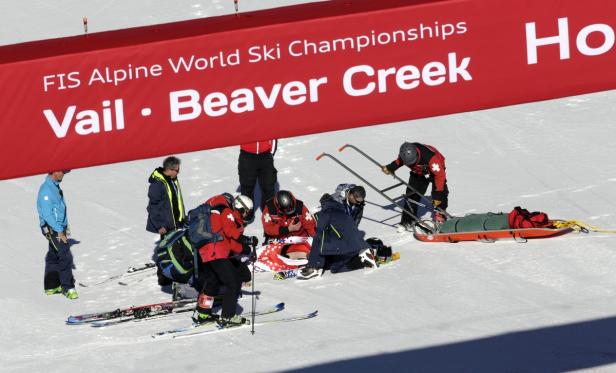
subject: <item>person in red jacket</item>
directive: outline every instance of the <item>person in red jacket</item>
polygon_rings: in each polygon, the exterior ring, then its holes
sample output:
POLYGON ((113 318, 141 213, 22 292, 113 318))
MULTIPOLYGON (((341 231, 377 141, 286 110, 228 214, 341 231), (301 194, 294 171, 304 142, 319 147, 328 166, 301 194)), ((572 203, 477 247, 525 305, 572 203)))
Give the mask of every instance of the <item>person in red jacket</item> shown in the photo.
MULTIPOLYGON (((405 209, 417 216, 418 205, 409 201, 419 202, 427 190, 429 184, 432 183, 432 190, 431 194, 433 206, 445 211, 448 206, 448 196, 449 192, 447 184, 445 165, 445 158, 434 146, 418 143, 412 143, 406 142, 401 145, 398 158, 381 169, 386 174, 391 174, 401 167, 406 165, 410 170, 410 174, 408 184, 421 194, 417 194, 410 188, 406 188, 405 209)), ((410 230, 415 219, 410 215, 403 211, 400 225, 406 229, 410 230)), ((445 221, 445 215, 435 209, 434 220, 440 222, 445 221)))
POLYGON ((229 194, 225 193, 211 198, 204 203, 211 205, 210 221, 212 233, 219 235, 221 239, 207 244, 198 249, 198 253, 202 263, 199 272, 199 281, 203 286, 198 298, 197 311, 194 321, 198 323, 217 322, 221 327, 236 326, 246 323, 246 319, 236 314, 237 303, 241 288, 241 283, 251 281, 251 274, 246 265, 236 256, 243 255, 252 255, 258 240, 255 236, 249 237, 244 235, 244 219, 252 213, 253 205, 251 200, 247 196, 241 195, 234 198, 229 194), (225 286, 226 290, 223 296, 222 305, 222 312, 219 319, 212 315, 212 309, 214 297, 219 291, 221 286, 225 286))
MULTIPOLYGON (((266 202, 262 216, 262 225, 264 229, 264 234, 266 242, 279 241, 293 237, 314 237, 316 230, 316 226, 314 218, 301 200, 296 199, 294 195, 290 192, 285 190, 280 190, 271 199, 266 202)), ((297 252, 302 252, 306 254, 310 253, 310 243, 305 242, 293 243, 283 249, 284 255, 297 259, 298 257, 290 254, 297 252)))
MULTIPOLYGON (((238 169, 240 188, 240 193, 254 200, 254 190, 258 180, 261 193, 261 207, 274 195, 277 178, 277 171, 274 165, 273 156, 276 150, 277 140, 271 140, 267 141, 259 141, 252 143, 242 144, 240 147, 240 153, 238 161, 238 169)), ((252 215, 247 220, 253 220, 252 215)))

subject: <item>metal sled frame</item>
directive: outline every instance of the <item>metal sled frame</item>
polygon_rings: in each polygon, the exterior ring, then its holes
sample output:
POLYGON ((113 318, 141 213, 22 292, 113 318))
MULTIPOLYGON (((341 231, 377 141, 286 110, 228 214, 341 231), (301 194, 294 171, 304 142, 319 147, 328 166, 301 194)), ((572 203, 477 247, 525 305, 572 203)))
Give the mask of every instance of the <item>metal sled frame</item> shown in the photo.
POLYGON ((432 228, 427 226, 423 223, 413 214, 404 207, 404 205, 401 205, 393 199, 384 193, 384 191, 392 189, 392 187, 387 188, 383 190, 379 189, 360 175, 335 157, 330 154, 326 153, 322 153, 316 157, 317 162, 324 157, 330 158, 363 182, 363 183, 371 188, 403 211, 410 215, 415 221, 415 224, 420 225, 424 229, 432 233, 432 228))

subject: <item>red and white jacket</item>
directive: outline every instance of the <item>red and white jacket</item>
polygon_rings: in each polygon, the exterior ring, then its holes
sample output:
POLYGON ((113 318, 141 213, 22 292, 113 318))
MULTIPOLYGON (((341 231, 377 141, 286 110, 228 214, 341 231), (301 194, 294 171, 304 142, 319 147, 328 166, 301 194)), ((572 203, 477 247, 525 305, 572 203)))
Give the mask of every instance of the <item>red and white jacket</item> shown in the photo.
POLYGON ((272 152, 276 145, 276 140, 270 140, 266 141, 259 141, 251 143, 243 144, 240 147, 241 150, 254 154, 260 154, 268 152, 272 152))
POLYGON ((242 251, 242 246, 238 241, 239 237, 244 233, 244 224, 241 215, 238 211, 231 208, 226 200, 223 196, 214 196, 204 203, 212 205, 210 220, 212 232, 218 234, 223 237, 223 241, 213 242, 209 243, 199 248, 199 254, 203 263, 219 259, 226 259, 233 253, 240 254, 242 251))
POLYGON ((262 213, 262 224, 266 238, 282 239, 293 236, 306 237, 311 237, 315 235, 316 231, 316 224, 313 216, 305 206, 301 200, 296 200, 296 211, 293 215, 289 216, 280 211, 278 211, 274 203, 273 198, 268 201, 262 213), (297 218, 301 223, 301 227, 299 231, 289 232, 288 226, 292 224, 297 218))
MULTIPOLYGON (((444 191, 446 181, 445 158, 434 146, 417 143, 412 143, 418 148, 418 159, 415 164, 408 166, 410 168, 410 172, 419 176, 423 176, 434 179, 433 184, 433 190, 432 194, 441 193, 444 191)), ((389 171, 392 172, 405 165, 399 156, 396 160, 386 166, 389 171)))

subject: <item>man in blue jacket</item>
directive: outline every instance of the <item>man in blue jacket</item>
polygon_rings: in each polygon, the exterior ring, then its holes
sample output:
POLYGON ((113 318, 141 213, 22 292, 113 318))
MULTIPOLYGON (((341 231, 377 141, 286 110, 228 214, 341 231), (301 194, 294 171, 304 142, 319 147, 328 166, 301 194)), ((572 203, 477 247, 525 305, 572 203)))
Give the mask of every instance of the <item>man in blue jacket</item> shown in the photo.
POLYGON ((178 179, 178 175, 180 171, 180 159, 174 156, 170 156, 165 159, 162 167, 159 167, 153 171, 149 178, 148 200, 149 199, 147 208, 148 216, 146 230, 154 233, 158 233, 162 239, 167 233, 177 229, 182 228, 185 217, 185 212, 182 194, 178 179))
MULTIPOLYGON (((148 218, 146 226, 146 230, 153 233, 159 233, 161 241, 166 234, 183 227, 185 218, 185 211, 182 194, 178 177, 181 162, 180 159, 174 156, 170 156, 165 159, 162 166, 155 169, 149 177, 148 202, 147 210, 148 214, 148 218)), ((171 285, 172 281, 163 275, 159 268, 157 274, 159 286, 164 286, 171 285)))
POLYGON ((321 202, 321 210, 316 214, 317 226, 308 260, 307 266, 301 270, 296 279, 305 280, 318 277, 327 269, 334 273, 343 272, 368 267, 376 267, 375 256, 369 245, 363 239, 364 233, 359 231, 353 218, 348 214, 344 205, 333 198, 323 198, 321 202))
POLYGON ((338 185, 334 193, 332 194, 325 193, 320 200, 321 203, 330 198, 342 204, 345 208, 348 215, 352 217, 356 225, 359 226, 363 216, 363 211, 365 203, 366 192, 364 187, 350 183, 344 183, 338 185))
POLYGON ((55 171, 47 175, 39 190, 37 201, 37 206, 40 227, 43 234, 49 242, 47 254, 45 260, 45 269, 44 286, 46 295, 62 293, 69 299, 75 299, 79 297, 74 287, 74 278, 72 273, 73 259, 68 242, 67 233, 68 222, 66 206, 60 184, 64 176, 69 171, 55 171))

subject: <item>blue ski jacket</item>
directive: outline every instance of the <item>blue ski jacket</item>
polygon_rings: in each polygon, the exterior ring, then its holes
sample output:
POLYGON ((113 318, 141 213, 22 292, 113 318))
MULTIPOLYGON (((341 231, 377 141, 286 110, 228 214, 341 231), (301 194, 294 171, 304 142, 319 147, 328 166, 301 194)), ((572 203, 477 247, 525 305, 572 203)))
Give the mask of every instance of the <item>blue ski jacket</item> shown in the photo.
POLYGON ((68 225, 66 204, 65 203, 62 192, 59 186, 60 183, 51 179, 50 175, 47 175, 39 190, 37 200, 37 207, 39 218, 39 225, 42 227, 47 224, 52 229, 56 232, 64 232, 68 225))
MULTIPOLYGON (((332 199, 322 201, 322 209, 318 213, 316 233, 312 244, 309 265, 319 268, 324 267, 325 256, 351 256, 356 255, 362 250, 369 246, 363 239, 364 233, 358 229, 351 216, 347 214, 344 205, 332 199)), ((336 272, 344 262, 331 266, 331 272, 336 272)))

